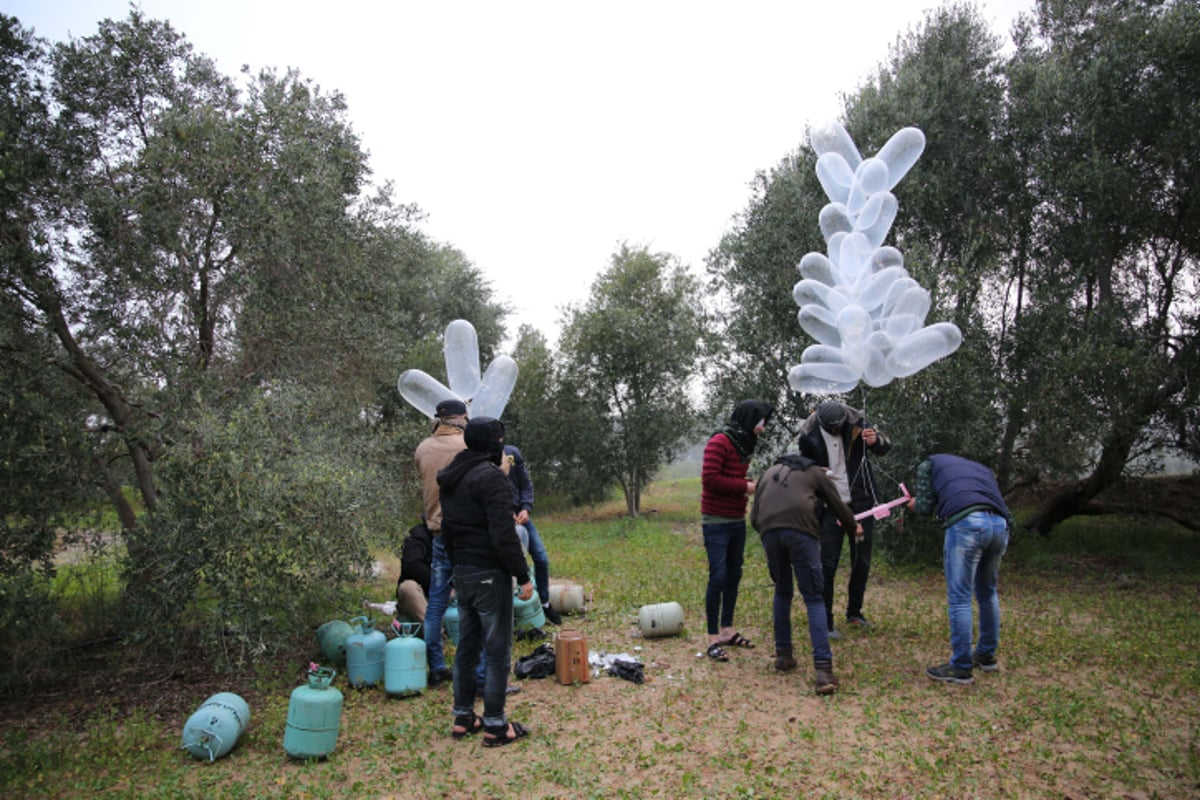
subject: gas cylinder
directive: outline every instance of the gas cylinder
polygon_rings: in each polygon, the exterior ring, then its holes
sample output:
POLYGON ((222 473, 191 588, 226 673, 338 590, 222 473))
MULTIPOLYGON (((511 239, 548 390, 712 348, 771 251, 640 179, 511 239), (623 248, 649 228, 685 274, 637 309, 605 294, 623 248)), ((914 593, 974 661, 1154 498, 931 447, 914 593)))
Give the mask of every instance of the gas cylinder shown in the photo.
POLYGON ((241 697, 233 693, 223 692, 210 696, 185 723, 181 747, 197 758, 207 757, 211 762, 229 753, 249 722, 250 714, 249 707, 241 697))
MULTIPOLYGON (((518 596, 514 596, 513 614, 514 618, 514 630, 520 631, 543 628, 546 622, 539 595, 535 589, 529 600, 521 600, 518 596)), ((519 587, 513 591, 519 593, 519 587)))
POLYGON ((295 758, 324 758, 334 750, 339 731, 343 700, 343 694, 331 684, 337 672, 332 669, 311 664, 307 674, 307 684, 295 688, 291 695, 283 744, 286 753, 295 758))
POLYGON ((683 610, 678 602, 668 602, 643 606, 639 610, 638 620, 640 629, 644 637, 651 638, 670 636, 677 634, 681 631, 683 623, 683 610))
POLYGON ((560 613, 569 614, 581 611, 584 603, 583 588, 576 584, 551 584, 549 591, 549 601, 552 608, 560 613))
POLYGON ((375 629, 368 617, 362 616, 350 620, 359 624, 359 631, 349 636, 346 641, 347 678, 351 685, 360 688, 376 684, 383 678, 384 649, 386 642, 386 635, 375 629))
POLYGON ((460 614, 455 597, 451 597, 449 604, 445 610, 443 617, 443 627, 448 637, 453 644, 457 646, 459 638, 459 632, 460 614))
POLYGON ((344 666, 346 662, 346 639, 355 632, 347 622, 340 620, 332 620, 321 625, 317 630, 317 637, 321 652, 325 660, 337 666, 344 666))
POLYGON ((398 635, 386 644, 384 659, 384 689, 389 695, 400 696, 417 695, 424 691, 427 686, 426 646, 424 641, 416 636, 420 626, 415 623, 398 623, 393 626, 397 631, 398 635))
POLYGON ((561 684, 588 683, 590 679, 588 648, 586 638, 582 631, 574 629, 563 629, 556 635, 555 666, 556 680, 561 684))

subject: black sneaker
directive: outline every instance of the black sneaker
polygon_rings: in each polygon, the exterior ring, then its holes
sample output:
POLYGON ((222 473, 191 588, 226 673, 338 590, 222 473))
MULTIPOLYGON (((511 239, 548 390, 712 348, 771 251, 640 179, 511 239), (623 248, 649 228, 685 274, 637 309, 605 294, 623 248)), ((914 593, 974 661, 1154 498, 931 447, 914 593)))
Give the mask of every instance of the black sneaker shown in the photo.
POLYGON ((999 666, 994 654, 985 656, 977 653, 973 657, 973 661, 974 667, 986 672, 994 672, 999 670, 999 666))
POLYGON ((559 613, 548 604, 544 604, 543 607, 543 613, 548 624, 559 626, 562 624, 562 619, 559 613))
POLYGON ((926 669, 926 673, 929 678, 937 681, 960 684, 972 684, 974 681, 971 670, 959 668, 950 663, 946 663, 938 666, 932 666, 926 669))
POLYGON ((447 668, 442 668, 431 671, 428 678, 428 686, 432 688, 452 681, 453 675, 452 671, 447 668))
POLYGON ((841 633, 837 630, 831 627, 827 631, 827 638, 830 640, 840 640, 842 637, 841 633))

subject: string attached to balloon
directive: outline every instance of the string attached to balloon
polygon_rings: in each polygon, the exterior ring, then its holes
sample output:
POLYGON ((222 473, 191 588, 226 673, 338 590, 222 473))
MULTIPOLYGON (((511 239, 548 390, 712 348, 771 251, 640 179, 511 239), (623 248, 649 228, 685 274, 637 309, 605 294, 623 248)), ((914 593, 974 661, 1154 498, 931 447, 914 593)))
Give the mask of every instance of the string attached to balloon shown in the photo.
POLYGON ((481 375, 477 333, 469 321, 460 319, 450 322, 443 336, 443 345, 448 387, 421 369, 407 369, 399 375, 397 386, 401 397, 431 419, 436 415, 436 406, 444 400, 459 399, 467 405, 469 415, 473 417, 486 416, 500 419, 513 390, 518 374, 517 364, 512 358, 502 355, 493 360, 481 375))
POLYGON ((801 328, 816 341, 802 352, 800 364, 790 369, 787 382, 795 392, 822 395, 848 393, 862 382, 875 388, 914 374, 958 349, 963 338, 953 323, 924 324, 931 305, 931 295, 905 271, 903 255, 896 247, 882 245, 897 215, 898 202, 891 191, 918 160, 925 147, 925 135, 916 127, 907 127, 894 134, 874 157, 865 159, 841 124, 833 123, 813 130, 809 139, 817 156, 817 177, 830 202, 821 209, 818 222, 826 245, 826 253, 809 252, 796 266, 802 278, 792 289, 801 328))

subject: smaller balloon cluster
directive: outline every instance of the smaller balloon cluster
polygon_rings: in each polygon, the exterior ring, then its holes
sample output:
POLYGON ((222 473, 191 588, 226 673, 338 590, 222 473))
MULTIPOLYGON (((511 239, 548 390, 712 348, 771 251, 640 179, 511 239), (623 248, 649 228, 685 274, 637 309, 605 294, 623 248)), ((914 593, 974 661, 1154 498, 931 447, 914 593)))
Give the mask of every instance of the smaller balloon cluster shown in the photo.
POLYGON ((517 363, 509 356, 500 356, 493 360, 481 377, 479 351, 476 331, 470 322, 460 319, 450 322, 444 334, 443 343, 446 369, 449 388, 420 369, 408 369, 400 374, 397 385, 402 398, 430 418, 436 416, 436 406, 443 400, 458 399, 466 403, 471 417, 484 416, 500 419, 516 382, 518 371, 517 363))
POLYGON ((862 381, 874 388, 911 375, 957 350, 963 337, 953 323, 924 324, 931 302, 930 294, 908 275, 900 250, 882 244, 896 217, 898 203, 891 191, 921 156, 925 145, 924 133, 911 126, 895 133, 874 158, 864 159, 842 125, 835 123, 811 132, 811 144, 818 157, 815 171, 830 202, 820 210, 819 223, 828 253, 808 252, 797 266, 802 278, 794 287, 793 296, 799 308, 799 325, 818 342, 803 350, 800 365, 791 368, 787 379, 793 391, 812 394, 831 394, 849 392, 862 381))

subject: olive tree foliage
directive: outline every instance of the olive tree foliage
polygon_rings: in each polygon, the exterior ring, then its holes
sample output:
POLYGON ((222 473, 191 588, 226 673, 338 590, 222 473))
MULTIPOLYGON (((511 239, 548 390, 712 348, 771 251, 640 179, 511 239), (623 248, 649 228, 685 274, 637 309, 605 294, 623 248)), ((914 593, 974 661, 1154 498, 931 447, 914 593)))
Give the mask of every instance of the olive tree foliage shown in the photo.
POLYGON ((541 508, 547 499, 571 505, 594 503, 603 499, 613 482, 597 465, 612 443, 602 405, 566 372, 562 359, 550 346, 543 334, 529 326, 521 325, 512 355, 519 368, 519 377, 504 416, 507 428, 507 440, 520 448, 534 481, 537 501, 541 508))
MULTIPOLYGON (((994 465, 1005 489, 1036 480, 1065 482, 1065 488, 1038 510, 1029 524, 1044 533, 1073 514, 1127 510, 1096 498, 1164 447, 1195 453, 1197 282, 1197 108, 1194 97, 1200 40, 1195 3, 1075 1, 1042 3, 1013 29, 1015 51, 1007 58, 973 6, 953 4, 930 12, 922 26, 901 38, 878 72, 845 99, 844 124, 865 155, 873 153, 901 126, 916 125, 929 141, 921 160, 896 188, 900 211, 891 232, 912 276, 934 294, 929 319, 949 319, 964 331, 960 351, 910 377, 854 396, 897 442, 885 468, 902 478, 927 453, 947 449, 994 465)), ((815 198, 793 198, 792 185, 813 185, 811 153, 803 146, 764 179, 738 229, 726 237, 708 264, 716 282, 734 301, 727 330, 730 346, 745 359, 794 332, 786 363, 795 363, 807 342, 791 314, 780 329, 775 306, 757 293, 796 259, 794 212, 816 231, 815 198)))
POLYGON ((634 518, 640 513, 641 495, 656 473, 694 434, 694 404, 687 390, 705 350, 706 321, 699 283, 675 257, 623 244, 613 255, 610 267, 595 279, 586 303, 566 309, 560 344, 563 359, 562 379, 572 403, 580 435, 593 442, 595 450, 586 454, 588 466, 610 484, 618 484, 624 494, 628 514, 634 518))
MULTIPOLYGON (((203 638, 224 631, 226 656, 243 659, 311 622, 296 611, 327 601, 369 567, 369 542, 404 524, 396 431, 386 423, 394 411, 395 377, 430 328, 467 313, 496 340, 503 311, 469 262, 452 248, 430 242, 413 228, 419 212, 391 200, 391 186, 371 190, 367 157, 350 125, 345 101, 291 72, 242 75, 241 86, 220 73, 175 30, 134 10, 122 21, 103 20, 94 35, 49 46, 3 17, 5 85, 3 147, 3 357, 17 365, 8 413, 38 422, 22 445, 54 452, 79 505, 102 490, 118 514, 125 548, 127 627, 173 644, 184 615, 203 638)), ((42 467, 11 475, 31 494, 47 477, 42 467)))

